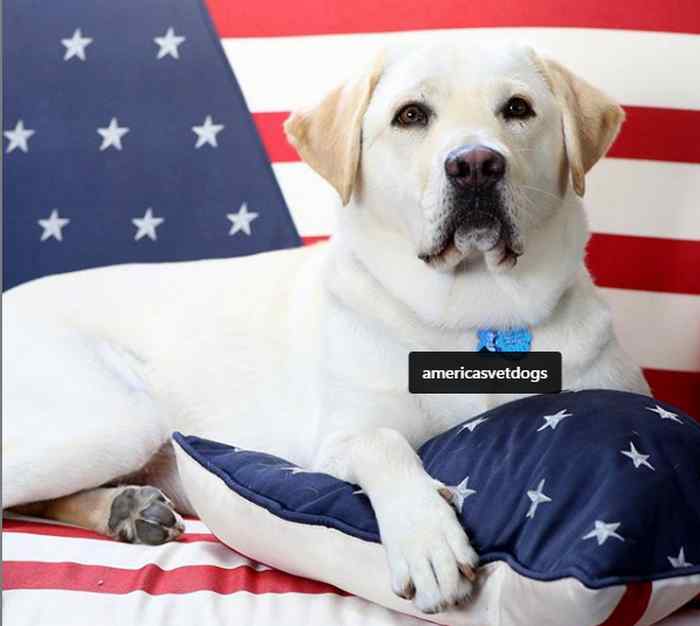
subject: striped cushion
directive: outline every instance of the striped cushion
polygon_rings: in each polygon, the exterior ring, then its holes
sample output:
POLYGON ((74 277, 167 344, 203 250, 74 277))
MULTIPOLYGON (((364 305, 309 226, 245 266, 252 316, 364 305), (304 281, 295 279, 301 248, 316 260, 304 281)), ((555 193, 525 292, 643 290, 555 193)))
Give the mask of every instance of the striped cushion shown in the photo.
POLYGON ((186 531, 177 542, 156 547, 121 543, 82 529, 25 518, 5 518, 3 528, 3 623, 15 626, 96 626, 178 626, 203 623, 209 626, 243 624, 247 626, 296 625, 316 626, 370 624, 378 626, 417 626, 419 622, 347 594, 329 585, 281 572, 242 556, 219 542, 198 519, 185 519, 186 531))
MULTIPOLYGON (((200 521, 186 519, 186 532, 176 544, 170 544, 167 549, 130 545, 108 540, 91 532, 37 520, 5 519, 3 531, 3 616, 6 623, 16 626, 57 625, 83 626, 139 624, 143 626, 171 626, 205 620, 208 626, 228 626, 233 623, 249 626, 289 625, 324 626, 355 626, 359 624, 377 626, 417 626, 425 622, 386 609, 328 586, 277 571, 245 558, 219 543, 200 521)), ((691 607, 662 622, 659 626, 697 626, 700 622, 700 607, 691 607)))

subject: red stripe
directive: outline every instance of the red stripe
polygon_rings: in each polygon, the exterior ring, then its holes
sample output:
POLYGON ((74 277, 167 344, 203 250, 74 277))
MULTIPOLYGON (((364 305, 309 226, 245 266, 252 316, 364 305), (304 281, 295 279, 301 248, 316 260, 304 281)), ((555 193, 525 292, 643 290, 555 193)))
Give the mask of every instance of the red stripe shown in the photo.
POLYGON ((298 0, 294 2, 252 3, 223 0, 206 0, 210 13, 221 37, 263 37, 375 32, 482 27, 555 27, 596 28, 693 33, 700 33, 700 11, 696 0, 648 0, 635 6, 622 2, 601 3, 597 0, 559 0, 555 6, 552 0, 501 0, 497 2, 466 2, 462 0, 432 0, 428 2, 393 0, 378 3, 374 0, 355 0, 351 2, 329 2, 325 0, 298 0))
POLYGON ((700 265, 700 241, 683 240, 603 234, 593 233, 587 249, 587 264, 598 286, 606 287, 675 293, 700 294, 700 272, 696 270, 700 265))
POLYGON ((644 374, 650 386, 655 397, 677 407, 700 422, 700 372, 686 372, 652 369, 645 369, 644 374))
POLYGON ((619 158, 642 159, 677 162, 700 163, 700 110, 691 110, 624 106, 627 116, 619 136, 609 153, 608 157, 619 158))
MULTIPOLYGON (((625 106, 628 117, 617 140, 607 156, 615 158, 643 159, 676 162, 700 163, 700 110, 688 110, 625 106)), ((270 160, 274 162, 295 162, 300 160, 296 151, 287 141, 283 131, 282 125, 289 112, 267 112, 252 114, 270 160)))
POLYGON ((320 235, 316 236, 308 236, 302 237, 303 245, 311 245, 325 241, 329 240, 329 236, 325 235, 320 235))
MULTIPOLYGON (((3 532, 27 533, 31 534, 64 537, 99 540, 106 541, 114 541, 113 539, 89 530, 74 527, 57 525, 49 523, 10 519, 3 519, 3 532)), ((185 533, 176 540, 180 543, 210 542, 214 543, 218 543, 217 537, 210 533, 185 533)))
POLYGON ((3 588, 7 590, 30 589, 47 589, 75 591, 87 591, 110 594, 124 594, 136 591, 143 591, 152 595, 191 593, 204 590, 222 594, 230 594, 243 591, 256 594, 271 593, 292 593, 349 595, 328 584, 298 577, 276 570, 257 571, 247 565, 229 569, 208 565, 186 566, 165 571, 153 563, 137 569, 129 569, 72 563, 55 563, 24 561, 5 561, 3 565, 3 588))
POLYGON ((283 127, 283 123, 290 114, 287 112, 259 112, 253 114, 253 119, 256 125, 257 129, 271 162, 296 162, 301 160, 296 150, 289 143, 284 134, 283 127))
POLYGON ((650 600, 652 591, 652 585, 649 581, 628 585, 619 603, 611 615, 599 626, 634 626, 641 618, 646 610, 650 600))

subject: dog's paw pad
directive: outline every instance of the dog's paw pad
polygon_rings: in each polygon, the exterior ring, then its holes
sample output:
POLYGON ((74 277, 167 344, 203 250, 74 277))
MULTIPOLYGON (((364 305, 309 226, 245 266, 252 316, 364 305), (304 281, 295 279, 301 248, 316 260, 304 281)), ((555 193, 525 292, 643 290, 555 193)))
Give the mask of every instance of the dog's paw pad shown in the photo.
POLYGON ((184 530, 184 522, 175 510, 173 504, 159 489, 148 486, 142 487, 126 487, 116 496, 112 502, 108 526, 111 536, 124 542, 154 545, 159 545, 176 539, 184 530))

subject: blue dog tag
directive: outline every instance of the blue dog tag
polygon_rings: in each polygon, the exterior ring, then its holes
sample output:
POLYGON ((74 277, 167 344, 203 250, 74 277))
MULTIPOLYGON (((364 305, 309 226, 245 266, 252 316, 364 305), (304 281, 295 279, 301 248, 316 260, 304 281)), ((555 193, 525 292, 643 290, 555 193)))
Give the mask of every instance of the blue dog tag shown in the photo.
POLYGON ((531 348, 532 338, 532 334, 528 328, 517 328, 513 329, 503 329, 499 330, 489 329, 478 329, 477 334, 478 339, 477 346, 477 351, 484 349, 493 352, 529 352, 531 348))

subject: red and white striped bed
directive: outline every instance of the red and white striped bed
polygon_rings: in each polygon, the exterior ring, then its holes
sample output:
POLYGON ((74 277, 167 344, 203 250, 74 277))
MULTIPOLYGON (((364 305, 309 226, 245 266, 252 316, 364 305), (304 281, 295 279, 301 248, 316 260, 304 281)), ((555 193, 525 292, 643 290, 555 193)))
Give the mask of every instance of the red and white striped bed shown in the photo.
MULTIPOLYGON (((309 244, 332 233, 334 216, 326 208, 336 202, 332 189, 301 163, 282 135, 281 123, 291 109, 312 102, 390 40, 473 40, 492 37, 525 39, 546 50, 618 99, 626 108, 629 118, 611 154, 592 171, 586 200, 594 233, 589 249, 589 266, 612 306, 621 341, 642 366, 657 396, 700 417, 700 6, 696 0, 651 0, 602 4, 594 0, 502 0, 492 3, 451 0, 330 3, 325 0, 263 3, 207 0, 209 9, 253 115, 300 233, 309 244)), ((262 625, 303 624, 309 626, 419 624, 417 620, 391 612, 322 584, 277 572, 238 555, 217 542, 200 522, 188 519, 186 535, 178 542, 157 548, 120 544, 78 529, 18 519, 5 520, 3 536, 3 617, 6 624, 173 625, 191 623, 262 625)), ((665 626, 700 625, 699 609, 666 621, 665 626)))
MULTIPOLYGON (((284 573, 250 560, 219 543, 200 521, 186 519, 186 533, 176 542, 157 547, 126 544, 113 541, 89 531, 28 518, 14 517, 4 520, 2 548, 3 556, 3 624, 10 626, 113 626, 139 625, 148 626, 189 626, 193 624, 251 626, 415 626, 429 623, 390 610, 345 593, 329 585, 284 573)), ((688 608, 658 626, 699 626, 700 608, 688 608)), ((625 624, 609 624, 605 626, 629 626, 625 624)))
POLYGON ((189 626, 193 624, 251 626, 411 626, 425 623, 347 594, 327 584, 296 577, 254 562, 224 546, 198 520, 186 519, 186 533, 176 542, 157 547, 119 543, 89 531, 27 518, 4 519, 2 550, 3 556, 3 624, 10 626, 128 626, 189 626))

